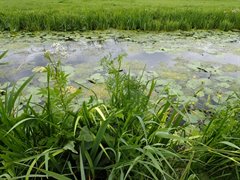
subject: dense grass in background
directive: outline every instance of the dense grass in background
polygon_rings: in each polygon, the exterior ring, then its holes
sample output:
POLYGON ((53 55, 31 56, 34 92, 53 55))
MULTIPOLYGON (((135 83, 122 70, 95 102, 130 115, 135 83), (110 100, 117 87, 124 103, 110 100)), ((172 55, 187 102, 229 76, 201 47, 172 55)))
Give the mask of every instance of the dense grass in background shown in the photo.
POLYGON ((108 74, 106 85, 109 97, 103 101, 98 99, 94 92, 88 101, 77 102, 82 97, 81 88, 74 91, 69 91, 68 75, 61 70, 61 61, 55 61, 48 52, 45 56, 49 62, 45 69, 47 81, 46 86, 38 90, 42 97, 39 104, 31 103, 32 96, 26 97, 22 96, 24 89, 34 77, 30 77, 20 86, 11 86, 3 92, 0 101, 0 178, 11 179, 45 179, 49 177, 65 180, 72 179, 187 179, 195 180, 200 179, 240 179, 240 113, 240 97, 236 92, 217 108, 211 109, 211 114, 207 114, 208 123, 198 124, 193 124, 188 114, 191 110, 191 106, 187 104, 180 104, 174 95, 169 95, 166 87, 165 95, 160 98, 153 96, 155 85, 154 79, 144 83, 141 76, 137 77, 130 76, 130 73, 124 73, 121 66, 122 56, 113 60, 106 58, 102 60, 102 64, 108 74))
POLYGON ((21 30, 31 31, 48 30, 61 31, 84 30, 98 30, 112 28, 124 30, 162 30, 171 31, 181 29, 181 30, 200 29, 219 29, 223 30, 240 29, 240 2, 237 0, 224 1, 226 0, 198 0, 200 1, 192 0, 188 1, 180 0, 175 0, 171 1, 163 0, 158 1, 156 0, 146 1, 140 0, 130 1, 115 1, 117 0, 100 1, 92 0, 88 1, 66 0, 55 0, 51 1, 45 0, 38 1, 34 0, 29 1, 27 0, 2 0, 0 3, 0 30, 20 31, 21 30))

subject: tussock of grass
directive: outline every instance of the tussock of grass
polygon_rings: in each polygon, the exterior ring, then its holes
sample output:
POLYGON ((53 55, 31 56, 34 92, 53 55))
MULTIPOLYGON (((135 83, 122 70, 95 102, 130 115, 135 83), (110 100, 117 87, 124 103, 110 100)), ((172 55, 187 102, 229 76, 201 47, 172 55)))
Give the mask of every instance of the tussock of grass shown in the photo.
POLYGON ((139 179, 239 179, 240 156, 239 152, 240 136, 239 130, 240 124, 240 96, 236 93, 217 109, 212 109, 212 115, 208 116, 209 120, 208 124, 197 125, 191 124, 187 111, 189 111, 188 105, 183 105, 179 103, 174 95, 167 95, 158 100, 152 97, 155 85, 154 79, 146 83, 141 82, 141 77, 131 77, 129 73, 122 71, 121 66, 122 56, 113 60, 106 58, 101 61, 109 75, 106 81, 109 94, 109 98, 103 102, 98 100, 98 96, 92 96, 89 100, 82 103, 77 103, 82 94, 80 89, 69 93, 67 75, 62 71, 60 61, 55 61, 50 54, 46 54, 49 63, 46 69, 47 83, 45 88, 41 88, 39 92, 42 96, 42 101, 38 104, 31 103, 31 96, 24 100, 21 94, 33 77, 28 78, 20 87, 9 87, 0 98, 0 178, 10 179, 19 178, 30 179, 34 178, 43 179, 50 177, 57 179, 139 179))

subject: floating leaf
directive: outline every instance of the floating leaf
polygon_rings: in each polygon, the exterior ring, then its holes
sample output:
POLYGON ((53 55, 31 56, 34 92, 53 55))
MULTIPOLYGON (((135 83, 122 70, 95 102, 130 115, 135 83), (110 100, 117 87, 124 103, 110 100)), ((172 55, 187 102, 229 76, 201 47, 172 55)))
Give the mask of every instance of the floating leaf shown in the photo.
POLYGON ((66 74, 72 74, 74 72, 74 68, 71 66, 63 66, 62 69, 66 74))
POLYGON ((198 87, 202 84, 200 83, 199 82, 197 79, 192 79, 188 81, 186 85, 186 87, 191 89, 195 89, 200 88, 198 87))
POLYGON ((204 97, 204 95, 205 95, 203 91, 198 91, 200 92, 197 92, 196 96, 199 97, 204 97))
POLYGON ((216 85, 222 88, 229 88, 231 86, 227 83, 221 82, 223 83, 219 83, 216 85))
POLYGON ((217 103, 222 103, 226 101, 228 97, 228 96, 220 92, 219 92, 214 95, 216 96, 213 96, 212 100, 217 103))
POLYGON ((170 83, 168 80, 160 79, 159 78, 156 82, 157 87, 159 85, 165 86, 170 83))
POLYGON ((204 88, 204 92, 209 95, 214 93, 214 92, 211 88, 205 87, 204 88))
POLYGON ((87 80, 95 82, 96 83, 104 83, 105 80, 103 76, 99 73, 94 73, 96 74, 91 75, 89 79, 87 80))
POLYGON ((202 86, 204 86, 204 87, 208 85, 212 85, 210 84, 212 83, 210 79, 205 78, 202 78, 198 79, 192 79, 188 81, 186 85, 187 87, 192 89, 196 89, 202 86))
POLYGON ((189 64, 187 64, 187 68, 188 66, 189 68, 194 70, 198 70, 198 67, 201 67, 201 63, 199 62, 193 62, 189 64))
POLYGON ((231 82, 235 80, 236 79, 230 76, 218 76, 214 78, 216 79, 223 82, 231 82))
POLYGON ((45 74, 41 74, 41 75, 38 79, 39 83, 40 82, 46 83, 47 82, 47 78, 45 74))
POLYGON ((197 123, 201 121, 205 120, 205 114, 204 113, 199 111, 200 110, 197 110, 193 111, 190 113, 188 115, 190 123, 197 123))
POLYGON ((198 98, 191 96, 187 96, 181 95, 183 96, 179 96, 178 99, 180 102, 185 103, 189 103, 194 104, 198 102, 198 98))

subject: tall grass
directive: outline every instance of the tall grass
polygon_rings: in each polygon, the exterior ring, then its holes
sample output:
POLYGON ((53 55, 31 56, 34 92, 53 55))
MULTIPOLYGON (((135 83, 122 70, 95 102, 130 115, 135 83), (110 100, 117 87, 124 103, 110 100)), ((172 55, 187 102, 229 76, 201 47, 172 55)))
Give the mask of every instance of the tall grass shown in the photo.
POLYGON ((45 55, 49 63, 46 67, 46 75, 47 81, 46 86, 38 91, 42 96, 40 104, 31 103, 32 96, 26 99, 21 95, 33 77, 26 80, 20 87, 10 86, 0 100, 0 178, 11 179, 44 179, 48 178, 63 179, 173 179, 239 179, 240 151, 239 143, 240 139, 239 127, 240 119, 239 113, 240 98, 238 94, 232 96, 209 116, 209 123, 199 126, 192 124, 188 116, 189 107, 179 103, 174 95, 167 95, 159 99, 153 96, 155 85, 154 79, 143 84, 141 77, 132 77, 129 72, 121 71, 122 56, 112 59, 106 58, 102 60, 102 64, 109 75, 106 80, 106 84, 109 94, 109 98, 102 102, 94 95, 87 101, 79 104, 78 99, 82 96, 81 89, 69 92, 68 76, 61 68, 61 62, 55 59, 49 54, 45 55))
POLYGON ((238 9, 232 10, 201 8, 136 8, 116 9, 89 9, 70 12, 66 11, 32 10, 22 10, 6 11, 2 10, 0 13, 0 30, 17 31, 33 31, 50 30, 54 31, 97 30, 103 30, 113 28, 123 30, 141 30, 162 31, 160 30, 169 31, 180 30, 203 29, 216 29, 225 30, 240 29, 240 14, 238 9))

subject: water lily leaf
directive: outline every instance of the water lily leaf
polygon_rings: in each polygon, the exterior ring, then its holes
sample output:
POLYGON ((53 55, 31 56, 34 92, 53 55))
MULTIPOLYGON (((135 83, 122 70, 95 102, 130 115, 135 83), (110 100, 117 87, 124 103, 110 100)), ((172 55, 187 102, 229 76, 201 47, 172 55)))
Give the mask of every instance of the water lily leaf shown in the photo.
POLYGON ((231 82, 235 80, 233 77, 229 76, 218 76, 214 78, 222 82, 231 82))
POLYGON ((27 90, 29 93, 30 94, 34 94, 34 95, 38 93, 39 92, 39 88, 38 87, 30 86, 27 88, 27 90))
POLYGON ((16 84, 17 86, 21 86, 28 78, 29 80, 29 77, 24 77, 20 79, 19 79, 16 84))
POLYGON ((211 74, 220 74, 222 72, 219 67, 213 66, 208 66, 203 68, 208 72, 211 72, 211 74))
POLYGON ((206 78, 202 78, 198 79, 201 84, 205 85, 205 86, 213 84, 212 83, 212 81, 210 79, 206 78))
POLYGON ((99 73, 94 73, 96 74, 91 75, 89 79, 87 80, 95 82, 96 83, 104 83, 105 81, 104 77, 99 73))
POLYGON ((186 87, 191 89, 195 89, 200 88, 198 87, 202 84, 200 83, 199 82, 197 79, 192 79, 188 81, 186 85, 186 87))
POLYGON ((39 82, 46 83, 47 82, 47 78, 45 74, 44 75, 42 74, 38 79, 39 82))
POLYGON ((228 91, 226 91, 225 94, 227 96, 235 96, 236 95, 234 91, 230 90, 228 91))
POLYGON ((240 67, 234 64, 228 64, 224 65, 221 69, 223 70, 221 71, 228 72, 235 72, 240 70, 240 67))
POLYGON ((199 62, 195 62, 187 64, 187 67, 194 70, 198 70, 198 67, 201 67, 201 63, 199 62))
POLYGON ((71 66, 63 66, 62 69, 65 73, 70 74, 72 74, 74 72, 74 68, 71 66))
POLYGON ((194 89, 198 88, 202 86, 204 86, 204 87, 208 85, 212 85, 210 84, 212 83, 210 79, 205 78, 202 78, 198 79, 192 79, 187 82, 186 86, 189 88, 194 89))
POLYGON ((160 79, 159 78, 156 82, 157 87, 158 85, 165 86, 170 83, 168 80, 160 79))
MULTIPOLYGON (((186 127, 184 128, 186 129, 184 129, 187 135, 188 137, 189 135, 189 139, 197 138, 201 137, 200 134, 201 134, 200 131, 199 127, 196 126, 192 124, 190 124, 186 127)), ((186 119, 185 120, 186 122, 186 119)))
POLYGON ((224 88, 229 88, 231 86, 227 83, 222 82, 222 83, 217 84, 217 86, 224 88))
POLYGON ((205 114, 204 113, 199 111, 200 110, 196 110, 194 111, 193 111, 190 113, 188 115, 190 123, 199 123, 197 122, 201 121, 205 120, 205 114))
POLYGON ((32 95, 31 102, 34 103, 38 103, 42 101, 42 100, 40 95, 34 95, 33 97, 32 95))
POLYGON ((74 81, 78 84, 82 84, 80 85, 86 84, 86 80, 78 78, 79 79, 77 79, 74 81))
POLYGON ((155 78, 159 76, 157 72, 153 71, 147 71, 146 74, 147 72, 147 76, 151 78, 155 78))
POLYGON ((177 95, 182 96, 184 94, 182 90, 181 91, 182 87, 179 85, 172 86, 170 85, 169 91, 169 95, 177 95))
POLYGON ((228 97, 228 96, 222 93, 218 92, 218 94, 217 92, 215 96, 213 96, 212 100, 217 103, 222 103, 226 101, 228 97))
POLYGON ((104 71, 103 67, 101 66, 97 66, 99 67, 94 68, 94 71, 100 72, 104 71))
POLYGON ((204 97, 204 95, 205 95, 203 91, 199 91, 196 95, 198 97, 204 97))
POLYGON ((198 102, 198 98, 191 96, 186 96, 182 95, 178 97, 178 100, 183 103, 183 104, 188 103, 194 104, 198 102))
POLYGON ((5 82, 4 84, 0 84, 0 88, 4 89, 8 87, 9 86, 9 82, 5 82))
POLYGON ((214 92, 211 88, 205 87, 204 88, 204 92, 209 95, 214 93, 214 92))

